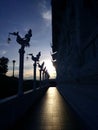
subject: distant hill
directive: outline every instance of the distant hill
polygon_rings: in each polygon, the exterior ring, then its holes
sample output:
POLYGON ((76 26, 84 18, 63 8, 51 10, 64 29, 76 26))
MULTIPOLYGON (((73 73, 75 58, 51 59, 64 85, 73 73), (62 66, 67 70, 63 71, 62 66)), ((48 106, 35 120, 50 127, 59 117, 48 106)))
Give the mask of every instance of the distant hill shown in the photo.
MULTIPOLYGON (((18 93, 18 78, 14 77, 4 76, 6 75, 0 75, 0 98, 3 98, 8 97, 14 95, 18 93)), ((27 91, 33 88, 33 81, 31 80, 24 80, 23 85, 23 91, 27 91)))
MULTIPOLYGON (((6 75, 0 75, 0 97, 1 99, 7 97, 14 95, 18 93, 18 78, 14 77, 4 76, 6 75)), ((23 85, 23 91, 27 91, 33 89, 33 80, 24 80, 23 85)), ((55 79, 50 79, 49 82, 48 87, 55 87, 56 86, 56 82, 55 79)), ((40 83, 38 80, 36 83, 37 88, 38 86, 39 88, 40 83)))
POLYGON ((0 75, 0 98, 2 98, 7 97, 12 95, 17 94, 18 88, 18 78, 14 77, 9 77, 4 75, 0 75))

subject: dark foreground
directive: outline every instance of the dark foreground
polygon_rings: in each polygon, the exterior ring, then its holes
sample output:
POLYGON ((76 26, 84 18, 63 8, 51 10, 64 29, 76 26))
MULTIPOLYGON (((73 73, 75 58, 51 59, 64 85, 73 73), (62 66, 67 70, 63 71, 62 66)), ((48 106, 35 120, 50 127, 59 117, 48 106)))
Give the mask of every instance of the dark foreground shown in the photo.
POLYGON ((87 130, 87 129, 83 123, 73 110, 72 110, 64 100, 55 87, 50 87, 47 91, 46 93, 40 101, 33 105, 29 112, 27 113, 25 117, 24 117, 14 126, 13 130, 87 130))

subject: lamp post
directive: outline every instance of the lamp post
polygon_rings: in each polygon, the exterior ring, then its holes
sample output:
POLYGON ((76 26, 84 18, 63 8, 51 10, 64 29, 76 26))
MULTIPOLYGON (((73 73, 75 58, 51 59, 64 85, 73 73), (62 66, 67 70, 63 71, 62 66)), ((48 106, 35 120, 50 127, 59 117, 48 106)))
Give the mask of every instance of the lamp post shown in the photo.
POLYGON ((13 65, 13 78, 14 76, 14 75, 15 63, 17 61, 13 60, 12 59, 13 65))
POLYGON ((41 52, 39 52, 34 58, 33 54, 27 54, 31 56, 31 58, 34 62, 33 67, 34 65, 34 82, 33 86, 34 88, 32 89, 36 90, 36 70, 37 62, 39 62, 39 59, 41 55, 41 52))
MULTIPOLYGON (((10 34, 8 35, 12 35, 16 36, 16 39, 17 43, 21 45, 21 48, 19 50, 19 64, 20 62, 19 67, 19 80, 18 93, 19 96, 23 95, 23 69, 24 61, 24 57, 25 49, 24 51, 25 47, 26 47, 30 46, 29 41, 30 43, 30 39, 32 36, 32 31, 30 28, 27 34, 26 34, 24 38, 21 38, 19 34, 19 32, 8 33, 10 34)), ((8 37, 8 42, 11 41, 10 37, 9 39, 8 37)))

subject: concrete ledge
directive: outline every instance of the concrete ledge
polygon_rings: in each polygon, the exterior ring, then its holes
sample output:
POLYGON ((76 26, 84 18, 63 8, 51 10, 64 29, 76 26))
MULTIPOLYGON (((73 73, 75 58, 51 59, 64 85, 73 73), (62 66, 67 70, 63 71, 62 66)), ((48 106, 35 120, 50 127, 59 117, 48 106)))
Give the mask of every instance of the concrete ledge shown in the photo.
POLYGON ((31 107, 34 102, 44 94, 47 89, 48 88, 41 88, 43 89, 39 89, 35 91, 30 91, 25 93, 23 96, 19 97, 17 95, 10 97, 7 98, 0 101, 0 130, 6 130, 14 125, 15 122, 24 115, 27 110, 31 107))
POLYGON ((72 107, 80 117, 85 122, 89 128, 89 130, 98 130, 98 86, 92 85, 81 85, 77 84, 79 85, 73 84, 60 84, 59 86, 58 84, 58 89, 61 94, 64 98, 72 107))

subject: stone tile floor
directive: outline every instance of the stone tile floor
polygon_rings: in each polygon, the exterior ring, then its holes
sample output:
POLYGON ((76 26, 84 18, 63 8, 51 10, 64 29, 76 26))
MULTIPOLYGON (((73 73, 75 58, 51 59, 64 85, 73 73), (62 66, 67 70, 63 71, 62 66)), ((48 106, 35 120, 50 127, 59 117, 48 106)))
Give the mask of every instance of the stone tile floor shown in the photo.
POLYGON ((87 130, 83 125, 82 121, 80 120, 76 114, 64 100, 58 91, 56 87, 50 87, 47 91, 45 95, 39 101, 39 102, 32 106, 32 108, 28 114, 16 125, 13 129, 14 130, 87 130))

